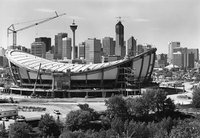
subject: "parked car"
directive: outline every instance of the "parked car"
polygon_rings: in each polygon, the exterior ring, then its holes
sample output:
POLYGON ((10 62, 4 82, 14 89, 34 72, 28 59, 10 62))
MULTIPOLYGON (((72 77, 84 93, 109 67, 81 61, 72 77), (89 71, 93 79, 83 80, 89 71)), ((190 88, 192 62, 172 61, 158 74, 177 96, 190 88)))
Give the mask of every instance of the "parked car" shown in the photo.
POLYGON ((61 114, 59 110, 54 110, 53 112, 58 115, 60 115, 61 114))

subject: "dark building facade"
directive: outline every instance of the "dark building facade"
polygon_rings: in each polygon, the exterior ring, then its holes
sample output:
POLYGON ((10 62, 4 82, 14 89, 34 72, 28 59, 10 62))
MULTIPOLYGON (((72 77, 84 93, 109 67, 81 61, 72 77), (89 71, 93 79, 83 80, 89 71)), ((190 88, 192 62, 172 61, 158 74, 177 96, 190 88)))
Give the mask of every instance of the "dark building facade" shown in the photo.
POLYGON ((136 54, 136 43, 137 43, 135 38, 132 36, 128 39, 127 43, 128 49, 128 55, 131 56, 135 56, 136 54))
POLYGON ((137 47, 137 54, 140 54, 144 52, 144 47, 143 49, 144 46, 140 44, 138 44, 137 47))
POLYGON ((162 54, 164 53, 157 55, 158 66, 161 68, 165 68, 163 67, 167 66, 167 54, 162 54))
POLYGON ((50 51, 51 49, 51 38, 43 37, 38 37, 40 38, 35 38, 35 42, 44 42, 46 46, 46 52, 50 51))
POLYGON ((78 53, 77 51, 78 55, 79 60, 80 58, 85 59, 85 42, 83 42, 79 44, 78 49, 78 53))
POLYGON ((122 59, 125 55, 126 51, 126 49, 124 43, 124 27, 121 22, 120 20, 116 25, 115 27, 116 39, 115 51, 115 55, 121 56, 122 59))
POLYGON ((101 41, 99 39, 93 38, 87 38, 89 39, 85 41, 85 59, 87 63, 100 63, 101 61, 101 41))
POLYGON ((61 47, 63 47, 63 43, 62 39, 69 36, 68 35, 67 33, 57 33, 59 34, 55 35, 55 39, 54 54, 54 59, 62 59, 62 52, 63 48, 61 47))
POLYGON ((194 68, 195 54, 193 53, 188 53, 188 68, 191 68, 189 69, 194 68))
POLYGON ((102 39, 103 53, 105 55, 115 55, 115 41, 114 43, 113 38, 109 37, 105 37, 102 39))

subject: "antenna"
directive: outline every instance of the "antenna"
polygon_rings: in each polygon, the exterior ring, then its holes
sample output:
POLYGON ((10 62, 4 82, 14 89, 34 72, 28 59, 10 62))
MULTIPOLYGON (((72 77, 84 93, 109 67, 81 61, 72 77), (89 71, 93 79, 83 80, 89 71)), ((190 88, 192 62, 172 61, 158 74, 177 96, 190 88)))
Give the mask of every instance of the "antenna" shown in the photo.
POLYGON ((120 16, 116 17, 117 19, 117 21, 122 21, 122 17, 120 16))
POLYGON ((117 18, 118 23, 120 20, 120 22, 124 22, 125 20, 123 19, 128 18, 130 17, 126 16, 118 16, 114 18, 117 18))

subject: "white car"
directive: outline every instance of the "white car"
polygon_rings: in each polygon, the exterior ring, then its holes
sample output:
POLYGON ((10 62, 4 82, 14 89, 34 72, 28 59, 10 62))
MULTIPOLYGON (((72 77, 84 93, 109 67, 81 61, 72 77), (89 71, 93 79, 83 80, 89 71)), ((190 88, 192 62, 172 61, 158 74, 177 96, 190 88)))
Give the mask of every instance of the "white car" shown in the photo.
POLYGON ((53 112, 58 115, 60 115, 61 114, 59 110, 54 110, 53 112))

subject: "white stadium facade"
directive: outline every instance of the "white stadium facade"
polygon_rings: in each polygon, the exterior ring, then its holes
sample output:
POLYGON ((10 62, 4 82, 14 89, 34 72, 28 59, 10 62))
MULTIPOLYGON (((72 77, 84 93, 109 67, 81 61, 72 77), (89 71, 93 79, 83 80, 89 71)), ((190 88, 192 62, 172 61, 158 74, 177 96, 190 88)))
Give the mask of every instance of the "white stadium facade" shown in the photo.
POLYGON ((8 60, 11 75, 14 82, 17 87, 11 89, 13 93, 20 93, 24 95, 29 95, 34 94, 42 96, 61 97, 83 97, 87 96, 100 97, 108 97, 115 93, 122 94, 127 94, 127 92, 132 92, 143 87, 147 87, 152 85, 152 77, 151 77, 154 66, 156 55, 156 48, 152 48, 145 52, 133 57, 127 57, 123 59, 115 61, 105 63, 91 64, 80 64, 64 63, 56 62, 52 61, 29 54, 21 51, 13 50, 9 50, 5 53, 8 60))

